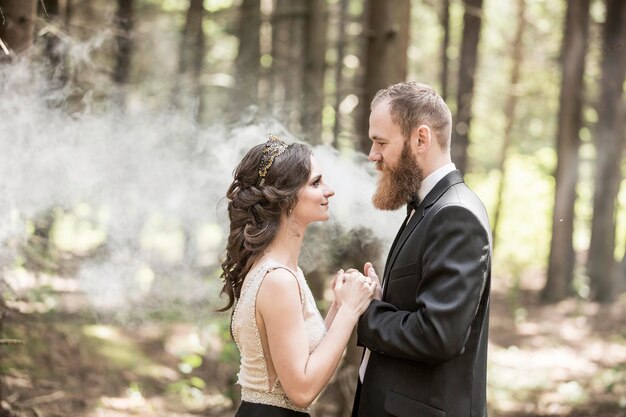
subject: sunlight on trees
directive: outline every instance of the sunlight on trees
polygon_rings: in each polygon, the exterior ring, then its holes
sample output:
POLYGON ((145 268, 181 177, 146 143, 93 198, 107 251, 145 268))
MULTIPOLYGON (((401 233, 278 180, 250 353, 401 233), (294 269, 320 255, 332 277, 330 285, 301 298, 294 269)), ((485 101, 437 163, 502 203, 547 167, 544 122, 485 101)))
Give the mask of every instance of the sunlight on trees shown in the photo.
MULTIPOLYGON (((369 202, 375 182, 373 168, 367 161, 369 100, 378 89, 401 80, 419 80, 442 90, 455 118, 455 161, 494 219, 499 212, 494 255, 489 356, 489 414, 494 417, 585 416, 618 417, 626 411, 626 255, 626 190, 623 179, 626 2, 615 0, 424 1, 298 0, 140 0, 110 1, 0 0, 0 191, 0 414, 15 417, 59 415, 86 416, 232 416, 240 398, 235 376, 240 355, 230 337, 230 314, 214 312, 223 305, 220 261, 228 235, 224 196, 233 168, 245 150, 271 133, 316 144, 315 152, 337 193, 331 222, 309 232, 301 264, 322 311, 330 305, 328 284, 336 269, 360 265, 371 258, 380 269, 403 213, 377 213, 369 202)), ((352 385, 361 352, 352 344, 339 371, 313 409, 312 417, 345 417, 351 406, 352 385)))

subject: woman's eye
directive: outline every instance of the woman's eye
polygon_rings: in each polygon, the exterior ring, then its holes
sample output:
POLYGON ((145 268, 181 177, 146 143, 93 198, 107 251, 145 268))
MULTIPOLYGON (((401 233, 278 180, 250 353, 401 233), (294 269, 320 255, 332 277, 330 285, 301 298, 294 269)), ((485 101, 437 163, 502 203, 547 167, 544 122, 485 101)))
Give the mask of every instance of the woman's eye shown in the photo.
POLYGON ((312 185, 316 187, 319 186, 320 182, 319 178, 318 180, 315 180, 312 185))

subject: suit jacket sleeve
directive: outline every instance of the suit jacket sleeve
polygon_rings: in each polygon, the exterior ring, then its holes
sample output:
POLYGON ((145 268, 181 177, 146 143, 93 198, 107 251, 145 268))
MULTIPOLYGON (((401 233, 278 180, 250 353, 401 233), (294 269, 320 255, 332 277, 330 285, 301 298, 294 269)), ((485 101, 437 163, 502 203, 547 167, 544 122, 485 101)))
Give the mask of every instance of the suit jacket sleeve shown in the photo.
POLYGON ((374 300, 359 320, 358 327, 359 344, 379 353, 398 358, 434 364, 447 361, 463 353, 465 344, 469 336, 472 322, 477 312, 488 274, 490 261, 490 246, 488 233, 475 215, 469 209, 455 205, 447 205, 438 210, 426 231, 426 243, 422 258, 422 280, 416 289, 416 311, 401 311, 390 303, 374 300))

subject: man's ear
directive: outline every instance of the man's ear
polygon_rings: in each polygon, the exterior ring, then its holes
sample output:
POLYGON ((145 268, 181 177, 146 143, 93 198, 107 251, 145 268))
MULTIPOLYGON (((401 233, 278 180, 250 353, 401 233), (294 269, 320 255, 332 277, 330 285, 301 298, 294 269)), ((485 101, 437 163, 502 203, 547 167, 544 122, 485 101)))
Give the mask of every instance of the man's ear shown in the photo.
POLYGON ((411 139, 415 148, 418 153, 426 153, 429 149, 431 145, 432 133, 429 126, 425 125, 421 125, 414 129, 411 139))

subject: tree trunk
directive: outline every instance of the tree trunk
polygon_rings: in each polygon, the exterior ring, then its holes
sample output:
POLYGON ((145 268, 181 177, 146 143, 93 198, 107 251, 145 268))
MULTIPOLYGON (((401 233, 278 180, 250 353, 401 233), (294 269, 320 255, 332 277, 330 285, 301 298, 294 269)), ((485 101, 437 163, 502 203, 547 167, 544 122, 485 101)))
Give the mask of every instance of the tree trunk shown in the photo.
POLYGON ((582 125, 583 81, 588 34, 589 8, 590 0, 576 0, 568 2, 562 50, 562 62, 563 74, 560 97, 560 107, 558 119, 557 144, 557 166, 555 176, 555 206, 553 215, 552 236, 546 285, 543 290, 542 295, 545 301, 553 302, 561 300, 570 293, 574 266, 576 261, 573 244, 574 207, 576 199, 576 187, 578 179, 578 152, 580 144, 579 132, 582 125))
POLYGON ((616 209, 615 205, 622 177, 620 167, 624 145, 623 94, 623 84, 625 80, 626 64, 626 3, 622 0, 607 0, 606 20, 604 26, 601 90, 601 96, 598 108, 598 123, 596 127, 596 139, 597 159, 593 213, 587 270, 590 280, 591 295, 593 300, 601 302, 614 302, 617 288, 618 270, 614 255, 615 247, 616 209))
POLYGON ((115 32, 116 52, 116 64, 113 73, 113 80, 116 85, 116 90, 114 94, 114 101, 120 112, 125 110, 127 87, 129 82, 131 65, 133 26, 133 17, 134 0, 117 0, 118 6, 114 21, 116 33, 115 32))
POLYGON ((43 17, 47 24, 48 29, 44 35, 45 39, 45 47, 44 52, 51 70, 51 79, 54 75, 54 71, 61 64, 63 55, 61 48, 62 43, 60 39, 57 35, 55 25, 59 24, 60 9, 59 0, 43 0, 38 3, 39 7, 39 15, 43 17))
POLYGON ((39 15, 43 16, 47 20, 55 19, 59 16, 61 11, 60 8, 60 4, 59 0, 39 0, 38 5, 39 15))
POLYGON ((370 103, 377 91, 392 84, 405 81, 407 73, 407 56, 411 5, 410 0, 399 0, 392 2, 381 0, 368 0, 366 13, 367 25, 365 31, 368 42, 365 55, 365 62, 364 87, 360 98, 359 147, 364 153, 368 154, 372 143, 369 138, 369 123, 370 103))
MULTIPOLYGON (((4 277, 0 276, 0 340, 4 339, 4 321, 8 311, 4 298, 5 290, 4 292, 3 283, 4 277)), ((4 383, 5 378, 0 378, 0 417, 5 413, 3 403, 6 401, 6 397, 4 383)), ((4 351, 5 348, 0 344, 0 369, 6 369, 7 364, 4 363, 3 359, 9 357, 9 352, 4 351)), ((10 416, 8 410, 5 415, 10 416)), ((4 374, 4 370, 2 373, 4 374)))
POLYGON ((306 0, 277 0, 272 20, 272 106, 274 116, 283 123, 292 132, 298 134, 302 133, 300 124, 302 118, 301 101, 303 97, 303 89, 304 85, 302 67, 303 69, 304 50, 305 18, 307 14, 306 0))
POLYGON ((450 14, 449 10, 450 6, 450 0, 443 0, 441 6, 440 17, 443 33, 443 38, 441 48, 441 60, 442 66, 440 78, 441 90, 441 96, 446 102, 449 93, 448 89, 449 67, 449 61, 447 53, 450 42, 450 14))
POLYGON ((302 103, 304 81, 303 80, 303 67, 302 63, 305 55, 304 49, 306 6, 306 0, 283 0, 289 2, 291 6, 290 14, 284 16, 289 35, 289 41, 285 50, 288 54, 286 59, 287 69, 284 80, 285 84, 285 100, 283 110, 284 120, 291 132, 298 134, 302 134, 302 129, 300 123, 302 115, 301 101, 302 103))
POLYGON ((482 19, 482 0, 464 0, 465 7, 463 32, 459 70, 457 97, 457 114, 452 135, 452 144, 451 148, 452 158, 457 168, 463 172, 467 172, 467 151, 469 144, 469 132, 472 115, 472 103, 473 99, 475 75, 477 67, 477 57, 482 19))
POLYGON ((260 71, 260 35, 261 21, 260 0, 243 0, 241 5, 238 26, 239 49, 235 64, 236 92, 236 106, 241 109, 258 103, 258 94, 260 71))
POLYGON ((65 13, 64 17, 65 21, 65 25, 68 29, 69 28, 71 19, 73 14, 73 0, 66 0, 65 9, 65 13))
POLYGON ((271 20, 271 31, 272 35, 271 44, 271 53, 272 59, 271 63, 269 104, 274 115, 277 116, 280 112, 285 99, 285 79, 288 69, 288 59, 289 29, 286 18, 289 14, 289 4, 284 0, 275 0, 271 20))
MULTIPOLYGON (((33 44, 36 13, 37 0, 0 0, 0 40, 5 47, 9 50, 11 55, 21 53, 33 44)), ((6 55, 4 48, 0 47, 0 55, 6 55)))
POLYGON ((187 96, 192 97, 192 106, 196 120, 201 121, 204 108, 204 90, 200 79, 203 68, 206 48, 205 34, 203 28, 203 22, 205 11, 203 0, 190 0, 186 16, 185 24, 182 35, 179 59, 179 69, 173 96, 173 101, 176 106, 181 106, 182 97, 187 96))
POLYGON ((335 92, 335 100, 334 107, 335 117, 333 127, 333 145, 338 148, 339 142, 339 134, 342 126, 341 121, 340 105, 344 97, 345 93, 342 87, 343 83, 343 62, 345 57, 346 39, 345 29, 347 22, 347 13, 349 0, 340 0, 339 7, 339 15, 337 29, 336 53, 337 57, 334 74, 335 92))
MULTIPOLYGON (((618 271, 617 273, 618 277, 617 286, 617 291, 620 295, 622 292, 626 292, 626 249, 620 263, 618 267, 618 271)), ((622 119, 626 121, 626 105, 622 105, 622 119)))
POLYGON ((47 63, 50 86, 53 90, 63 88, 68 79, 67 69, 65 61, 66 51, 66 45, 58 34, 62 27, 67 27, 66 21, 62 18, 63 8, 58 0, 43 0, 39 2, 40 14, 47 23, 45 31, 43 35, 45 43, 44 49, 44 53, 47 63))
POLYGON ((620 263, 618 267, 617 275, 618 277, 617 286, 617 290, 618 294, 622 294, 620 293, 626 292, 626 250, 625 250, 620 263))
POLYGON ((305 24, 303 84, 303 89, 301 125, 304 138, 311 144, 320 144, 322 131, 322 112, 324 105, 324 85, 326 45, 327 11, 326 0, 307 0, 307 12, 305 24))
POLYGON ((514 124, 518 93, 518 84, 520 77, 520 68, 522 64, 523 56, 523 35, 525 30, 526 24, 525 12, 526 6, 525 0, 517 0, 517 27, 512 46, 512 68, 510 77, 509 94, 505 106, 504 111, 506 123, 500 157, 498 162, 498 166, 501 173, 496 200, 496 206, 494 212, 494 217, 492 235, 493 246, 495 247, 497 243, 497 234, 500 221, 503 197, 506 181, 506 162, 508 153, 512 139, 512 128, 514 124))

